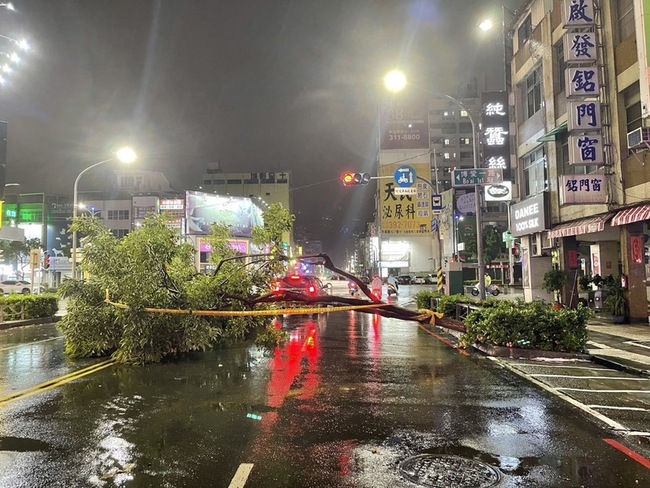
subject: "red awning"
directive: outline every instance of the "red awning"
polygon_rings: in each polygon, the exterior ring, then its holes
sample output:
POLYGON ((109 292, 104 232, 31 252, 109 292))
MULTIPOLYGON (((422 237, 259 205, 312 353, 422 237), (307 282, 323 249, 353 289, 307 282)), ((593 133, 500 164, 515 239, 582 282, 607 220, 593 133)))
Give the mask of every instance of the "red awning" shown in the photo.
POLYGON ((617 213, 612 220, 612 226, 624 225, 636 222, 643 221, 650 219, 650 205, 644 205, 635 207, 622 210, 617 213))
POLYGON ((549 233, 549 238, 555 238, 573 236, 604 231, 606 222, 614 215, 613 212, 592 217, 561 224, 553 228, 549 233))

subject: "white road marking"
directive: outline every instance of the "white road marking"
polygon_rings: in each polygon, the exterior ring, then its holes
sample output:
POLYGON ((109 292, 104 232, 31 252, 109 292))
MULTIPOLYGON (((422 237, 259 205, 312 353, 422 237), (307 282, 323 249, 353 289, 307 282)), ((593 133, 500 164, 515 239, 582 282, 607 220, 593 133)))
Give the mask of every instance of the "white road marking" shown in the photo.
POLYGON ((631 345, 648 349, 650 349, 650 346, 649 346, 632 341, 626 341, 625 344, 631 345))
POLYGON ((648 411, 648 409, 637 407, 629 407, 617 406, 595 405, 588 405, 589 408, 605 409, 616 410, 637 411, 648 411))
POLYGON ((241 463, 237 471, 231 481, 229 488, 243 488, 255 464, 245 463, 241 463))
POLYGON ((500 361, 499 359, 492 356, 488 356, 488 359, 500 363, 506 368, 533 383, 552 394, 557 396, 583 411, 596 418, 613 429, 619 430, 623 434, 630 431, 630 429, 591 408, 566 394, 559 391, 538 380, 513 367, 505 361, 500 361))
POLYGON ((561 378, 582 379, 593 379, 616 380, 643 381, 649 381, 650 378, 623 377, 597 376, 591 376, 569 375, 543 374, 530 374, 530 376, 539 377, 561 378))
POLYGON ((578 366, 572 366, 563 364, 541 363, 511 363, 510 366, 517 367, 524 367, 533 366, 553 368, 561 368, 566 369, 570 368, 573 369, 590 370, 594 370, 599 371, 608 370, 608 368, 601 367, 595 366, 596 367, 578 366))
POLYGON ((588 341, 587 344, 590 345, 591 345, 599 349, 610 349, 610 346, 606 345, 607 344, 602 344, 591 341, 588 341))
POLYGON ((569 388, 567 387, 554 387, 558 390, 569 391, 585 392, 602 393, 643 393, 650 394, 650 390, 612 390, 590 389, 569 388))

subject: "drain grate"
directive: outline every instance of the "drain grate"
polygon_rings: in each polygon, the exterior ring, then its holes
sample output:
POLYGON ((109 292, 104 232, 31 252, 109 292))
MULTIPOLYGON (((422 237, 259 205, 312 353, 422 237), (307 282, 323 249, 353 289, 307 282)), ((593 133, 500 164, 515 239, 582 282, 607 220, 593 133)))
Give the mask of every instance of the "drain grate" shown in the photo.
POLYGON ((482 462, 452 455, 433 455, 425 454, 408 458, 401 463, 399 467, 401 473, 410 481, 425 487, 442 488, 487 488, 495 485, 500 479, 500 474, 498 470, 482 462))

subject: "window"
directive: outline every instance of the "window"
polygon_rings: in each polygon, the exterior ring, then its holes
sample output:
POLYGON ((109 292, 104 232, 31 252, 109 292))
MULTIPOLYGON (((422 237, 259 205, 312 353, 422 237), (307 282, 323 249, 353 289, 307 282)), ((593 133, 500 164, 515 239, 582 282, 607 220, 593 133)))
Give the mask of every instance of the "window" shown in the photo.
POLYGON ((624 91, 623 94, 626 117, 626 133, 630 132, 641 127, 642 127, 641 102, 640 97, 640 90, 638 81, 624 91))
POLYGON ((212 185, 212 180, 208 179, 204 179, 203 182, 204 185, 212 185))
POLYGON ((517 32, 518 44, 518 48, 522 48, 525 43, 530 37, 532 33, 532 23, 531 16, 529 15, 520 26, 517 32))
POLYGON ((449 138, 445 138, 444 141, 444 145, 448 146, 449 144, 450 146, 451 142, 449 138))
MULTIPOLYGON (((568 175, 577 174, 575 175, 587 174, 587 170, 589 167, 585 165, 569 165, 569 150, 568 141, 569 139, 568 132, 563 132, 562 134, 557 136, 557 143, 559 148, 560 166, 562 169, 564 175, 568 175)), ((597 167, 593 168, 597 170, 597 167)))
POLYGON ((117 239, 122 238, 126 236, 129 232, 129 230, 127 229, 111 229, 110 231, 117 239))
POLYGON ((471 144, 471 140, 470 138, 462 137, 460 139, 460 145, 469 145, 471 144))
POLYGON ((526 99, 526 109, 525 118, 528 119, 538 111, 541 107, 542 102, 541 83, 541 68, 537 67, 528 76, 525 81, 526 99))
POLYGON ((451 158, 451 157, 450 153, 446 152, 445 152, 443 156, 445 160, 447 160, 451 158))
POLYGON ((472 134, 472 127, 471 123, 467 122, 461 122, 459 125, 459 133, 468 134, 472 134))
POLYGON ((108 210, 108 220, 129 220, 130 218, 130 211, 128 210, 108 210))
POLYGON ((122 176, 120 179, 120 187, 123 188, 133 188, 135 183, 134 177, 132 176, 122 176))
POLYGON ((460 154, 460 158, 463 159, 473 159, 473 152, 463 151, 461 151, 460 154))
POLYGON ((468 112, 465 110, 461 110, 460 112, 460 116, 463 117, 468 117, 468 112))
POLYGON ((564 55, 564 49, 563 42, 561 42, 554 47, 555 55, 555 70, 554 68, 555 76, 555 94, 565 91, 566 87, 565 71, 567 67, 565 62, 564 55))
POLYGON ((618 32, 618 39, 619 43, 626 40, 635 34, 634 15, 634 9, 633 0, 617 0, 616 5, 617 5, 616 9, 618 32))
POLYGON ((545 153, 543 148, 539 148, 525 156, 522 161, 524 186, 525 196, 535 195, 547 189, 548 185, 547 176, 547 163, 545 153))
POLYGON ((227 184, 242 184, 242 180, 240 179, 228 179, 227 182, 227 184))

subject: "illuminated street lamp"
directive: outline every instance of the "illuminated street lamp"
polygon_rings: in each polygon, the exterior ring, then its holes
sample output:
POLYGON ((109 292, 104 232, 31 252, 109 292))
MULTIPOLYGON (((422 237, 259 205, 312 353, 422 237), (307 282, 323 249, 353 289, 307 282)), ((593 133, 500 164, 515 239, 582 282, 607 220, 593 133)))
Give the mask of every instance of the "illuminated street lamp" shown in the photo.
MULTIPOLYGON (((485 275, 485 268, 484 253, 481 205, 481 191, 482 187, 478 184, 475 188, 477 251, 479 283, 482 283, 485 275)), ((449 95, 423 90, 434 96, 440 98, 444 98, 452 102, 467 113, 472 127, 473 167, 478 170, 478 160, 477 127, 471 111, 459 100, 449 95)), ((407 77, 402 71, 395 69, 386 74, 383 79, 386 89, 393 92, 398 92, 404 89, 408 83, 407 77)), ((486 298, 485 286, 479 286, 481 300, 486 298)))
MULTIPOLYGON (((128 164, 132 163, 137 157, 137 156, 134 150, 128 147, 123 147, 116 152, 114 157, 97 162, 81 171, 75 179, 73 193, 73 223, 77 216, 78 212, 78 184, 81 177, 88 171, 100 165, 117 160, 123 163, 128 164)), ((72 269, 71 273, 73 278, 76 278, 77 239, 77 234, 76 230, 73 230, 72 241, 72 250, 71 254, 72 260, 72 269)))
POLYGON ((6 3, 0 3, 0 7, 6 8, 6 9, 11 11, 15 11, 15 9, 14 5, 10 2, 6 3))

